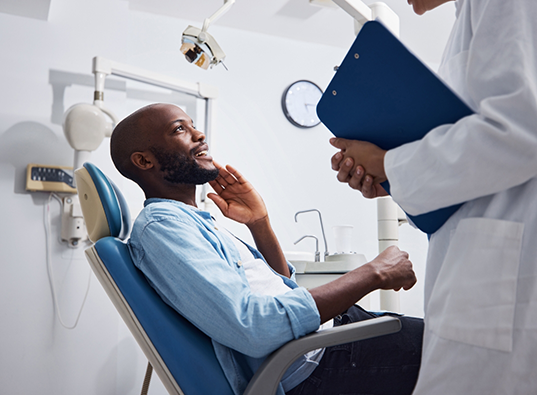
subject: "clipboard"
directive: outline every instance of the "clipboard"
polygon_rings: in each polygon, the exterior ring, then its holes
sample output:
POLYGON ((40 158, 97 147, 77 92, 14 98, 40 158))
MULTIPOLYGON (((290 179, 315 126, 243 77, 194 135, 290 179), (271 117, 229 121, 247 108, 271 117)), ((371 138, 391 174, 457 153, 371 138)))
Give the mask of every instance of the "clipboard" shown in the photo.
MULTIPOLYGON (((317 105, 317 113, 320 120, 337 137, 367 141, 373 143, 386 150, 420 139, 432 129, 443 124, 451 124, 474 113, 450 88, 413 54, 379 21, 370 21, 364 25, 317 105)), ((458 204, 428 213, 409 217, 416 226, 426 233, 431 234, 438 230, 462 204, 458 204)), ((388 193, 391 192, 387 181, 381 184, 388 193)))

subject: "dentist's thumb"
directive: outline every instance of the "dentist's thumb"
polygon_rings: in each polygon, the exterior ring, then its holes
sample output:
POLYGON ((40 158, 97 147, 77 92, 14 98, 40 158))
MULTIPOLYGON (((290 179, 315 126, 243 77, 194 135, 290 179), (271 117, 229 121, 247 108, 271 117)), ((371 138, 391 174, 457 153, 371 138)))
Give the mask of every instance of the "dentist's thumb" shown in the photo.
POLYGON ((334 146, 334 147, 342 150, 347 148, 349 140, 342 138, 331 137, 329 141, 332 146, 334 146))

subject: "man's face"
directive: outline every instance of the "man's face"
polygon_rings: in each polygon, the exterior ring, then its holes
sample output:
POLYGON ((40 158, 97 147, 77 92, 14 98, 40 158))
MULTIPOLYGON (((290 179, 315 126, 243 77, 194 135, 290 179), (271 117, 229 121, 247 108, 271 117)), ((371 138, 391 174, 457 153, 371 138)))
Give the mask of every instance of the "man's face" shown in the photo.
POLYGON ((192 155, 195 155, 194 151, 191 155, 187 155, 171 150, 159 150, 153 147, 152 146, 151 151, 157 159, 160 166, 160 171, 165 173, 164 178, 165 180, 175 184, 189 184, 200 185, 213 180, 218 176, 219 171, 215 168, 209 169, 201 167, 196 160, 192 159, 192 155))
POLYGON ((454 1, 452 0, 407 0, 408 4, 413 6, 414 11, 416 14, 421 15, 428 11, 429 11, 449 1, 454 1))
POLYGON ((179 108, 173 105, 159 105, 151 121, 154 126, 154 144, 149 148, 157 160, 165 180, 175 184, 203 184, 216 178, 218 171, 212 161, 212 157, 208 155, 208 146, 205 142, 205 135, 194 127, 192 119, 179 108))

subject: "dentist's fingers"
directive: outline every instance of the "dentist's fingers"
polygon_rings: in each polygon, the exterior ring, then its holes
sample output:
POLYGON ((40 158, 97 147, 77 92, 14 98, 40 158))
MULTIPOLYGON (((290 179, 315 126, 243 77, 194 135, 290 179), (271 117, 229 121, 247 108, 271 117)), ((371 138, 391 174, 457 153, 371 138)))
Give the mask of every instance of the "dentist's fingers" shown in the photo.
POLYGON ((340 168, 341 162, 343 158, 343 155, 341 151, 333 155, 331 159, 331 166, 334 171, 338 171, 340 168))
POLYGON ((331 145, 335 147, 340 149, 340 152, 338 152, 332 156, 331 161, 332 170, 337 171, 340 169, 342 159, 344 158, 343 154, 346 149, 348 145, 348 140, 340 138, 331 138, 329 141, 331 145))
POLYGON ((364 170, 362 166, 357 166, 355 170, 350 174, 351 176, 350 180, 348 182, 349 186, 354 189, 359 190, 363 192, 362 185, 363 187, 364 175, 364 170))
POLYGON ((342 138, 336 138, 334 137, 329 139, 330 144, 336 148, 341 149, 339 150, 344 150, 348 147, 350 140, 342 138))
POLYGON ((366 198, 372 198, 376 197, 376 191, 373 185, 373 179, 370 175, 366 175, 363 180, 362 185, 361 191, 363 196, 366 198))
POLYGON ((351 173, 354 166, 354 162, 352 158, 345 158, 338 171, 337 176, 338 181, 343 182, 347 182, 351 179, 352 175, 351 173))

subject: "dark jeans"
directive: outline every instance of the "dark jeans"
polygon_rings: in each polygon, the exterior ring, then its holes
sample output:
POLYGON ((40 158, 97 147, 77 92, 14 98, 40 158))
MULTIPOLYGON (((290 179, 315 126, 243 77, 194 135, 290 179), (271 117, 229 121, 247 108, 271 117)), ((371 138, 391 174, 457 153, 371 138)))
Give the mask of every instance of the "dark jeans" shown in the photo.
MULTIPOLYGON (((411 394, 416 382, 420 366, 423 330, 423 319, 389 314, 397 316, 401 320, 402 329, 397 333, 327 348, 318 366, 306 380, 288 392, 287 395, 394 395, 411 394)), ((335 326, 374 318, 380 315, 363 310, 360 306, 353 306, 344 314, 334 319, 335 326)))

